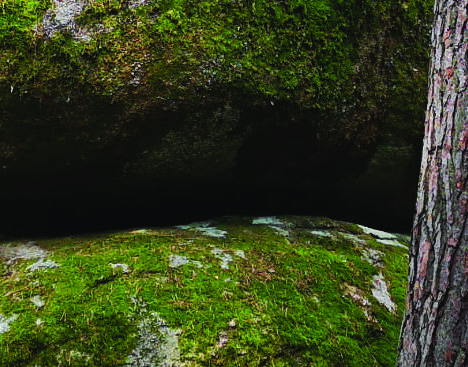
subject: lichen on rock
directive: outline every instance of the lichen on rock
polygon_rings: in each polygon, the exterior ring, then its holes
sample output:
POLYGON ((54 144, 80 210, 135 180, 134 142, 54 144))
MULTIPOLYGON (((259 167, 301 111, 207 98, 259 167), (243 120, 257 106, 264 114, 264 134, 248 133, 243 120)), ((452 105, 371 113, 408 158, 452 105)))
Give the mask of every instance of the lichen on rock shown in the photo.
POLYGON ((9 325, 17 319, 18 315, 14 314, 8 318, 7 318, 3 315, 0 314, 0 334, 7 332, 9 329, 9 325))
POLYGON ((4 244, 0 246, 0 257, 7 259, 7 263, 11 263, 19 259, 43 259, 49 256, 49 251, 46 250, 37 245, 36 241, 31 241, 24 244, 19 244, 15 245, 11 244, 4 244))

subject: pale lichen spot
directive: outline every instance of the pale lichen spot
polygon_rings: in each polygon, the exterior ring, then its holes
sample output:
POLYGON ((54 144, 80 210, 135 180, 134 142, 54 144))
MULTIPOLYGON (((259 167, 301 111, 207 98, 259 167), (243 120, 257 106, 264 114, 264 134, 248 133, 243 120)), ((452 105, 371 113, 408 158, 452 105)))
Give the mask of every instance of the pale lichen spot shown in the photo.
POLYGON ((396 312, 397 306, 392 300, 387 287, 387 284, 382 273, 381 272, 373 277, 373 285, 372 294, 376 300, 387 308, 389 312, 394 313, 396 312))

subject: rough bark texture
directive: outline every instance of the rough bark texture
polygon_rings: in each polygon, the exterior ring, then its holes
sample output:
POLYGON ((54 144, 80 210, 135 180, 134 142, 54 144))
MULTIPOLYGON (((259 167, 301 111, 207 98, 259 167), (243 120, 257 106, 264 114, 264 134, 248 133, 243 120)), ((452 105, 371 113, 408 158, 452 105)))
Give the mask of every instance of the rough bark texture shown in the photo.
POLYGON ((435 18, 432 36, 432 61, 430 73, 429 99, 426 117, 425 136, 415 219, 413 229, 406 314, 403 320, 397 366, 468 366, 468 234, 466 226, 468 214, 468 130, 467 13, 468 1, 440 0, 435 3, 435 18))

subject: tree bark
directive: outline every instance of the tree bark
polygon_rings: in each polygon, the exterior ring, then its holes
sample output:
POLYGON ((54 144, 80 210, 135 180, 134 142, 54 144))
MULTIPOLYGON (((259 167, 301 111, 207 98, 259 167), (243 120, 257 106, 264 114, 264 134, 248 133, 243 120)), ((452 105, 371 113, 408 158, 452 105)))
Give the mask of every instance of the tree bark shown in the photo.
POLYGON ((397 366, 413 367, 418 366, 468 366, 468 232, 466 227, 468 215, 468 133, 467 16, 468 0, 436 0, 434 8, 435 17, 432 35, 431 66, 429 76, 429 96, 425 124, 425 134, 416 208, 409 261, 410 265, 406 310, 402 326, 398 351, 397 366))

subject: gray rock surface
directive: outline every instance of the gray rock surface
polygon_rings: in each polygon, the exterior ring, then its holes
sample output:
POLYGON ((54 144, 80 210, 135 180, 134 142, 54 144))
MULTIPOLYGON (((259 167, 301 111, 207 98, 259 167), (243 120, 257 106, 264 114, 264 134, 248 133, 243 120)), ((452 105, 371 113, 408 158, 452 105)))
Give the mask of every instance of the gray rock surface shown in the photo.
POLYGON ((155 312, 148 314, 145 304, 133 297, 132 301, 139 307, 137 316, 140 320, 138 324, 139 333, 137 346, 127 358, 124 367, 173 367, 180 366, 180 354, 178 346, 178 338, 180 334, 180 330, 172 330, 162 318, 155 312))
POLYGON ((386 282, 382 273, 381 272, 373 277, 373 284, 372 295, 376 298, 378 302, 385 306, 390 312, 395 313, 397 308, 396 304, 392 300, 389 292, 387 286, 386 282))
POLYGON ((31 298, 31 302, 39 309, 42 309, 45 305, 45 303, 40 296, 37 295, 31 298))
POLYGON ((186 230, 192 229, 205 235, 213 237, 221 238, 225 236, 227 232, 223 230, 221 230, 211 225, 212 224, 208 221, 204 221, 206 222, 195 222, 190 224, 184 225, 179 225, 175 227, 186 230))
POLYGON ((221 263, 220 265, 222 269, 227 270, 229 269, 229 263, 233 261, 235 259, 228 253, 227 253, 220 249, 216 248, 211 251, 214 256, 219 259, 220 259, 221 263))
POLYGON ((12 263, 19 259, 31 260, 32 259, 41 259, 45 258, 50 255, 48 251, 38 246, 35 241, 31 241, 24 244, 19 244, 15 245, 9 244, 0 245, 0 257, 7 259, 7 263, 12 263))
POLYGON ((273 229, 277 232, 282 235, 287 236, 289 235, 289 231, 286 229, 287 225, 287 224, 283 222, 279 219, 276 217, 273 216, 269 217, 260 217, 253 219, 252 224, 257 225, 266 225, 273 229))
POLYGON ((398 239, 398 235, 370 228, 365 226, 359 225, 359 226, 364 232, 365 233, 370 235, 374 237, 378 242, 386 245, 400 247, 404 248, 408 248, 407 246, 402 244, 398 239))
POLYGON ((169 258, 169 266, 172 268, 177 268, 184 265, 190 264, 194 265, 199 268, 203 266, 201 262, 199 261, 189 259, 185 256, 174 255, 170 255, 169 258))
POLYGON ((118 264, 110 263, 109 264, 112 268, 116 270, 120 270, 124 273, 128 273, 130 272, 129 268, 127 264, 122 264, 116 263, 118 264))
POLYGON ((32 273, 37 271, 44 270, 52 268, 60 267, 60 265, 50 260, 46 260, 40 259, 40 260, 33 264, 27 267, 27 270, 32 273))
POLYGON ((7 332, 9 330, 9 326, 12 322, 16 320, 18 316, 16 315, 15 314, 8 318, 1 314, 0 315, 0 334, 7 332))

